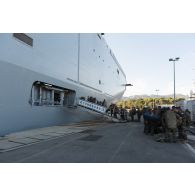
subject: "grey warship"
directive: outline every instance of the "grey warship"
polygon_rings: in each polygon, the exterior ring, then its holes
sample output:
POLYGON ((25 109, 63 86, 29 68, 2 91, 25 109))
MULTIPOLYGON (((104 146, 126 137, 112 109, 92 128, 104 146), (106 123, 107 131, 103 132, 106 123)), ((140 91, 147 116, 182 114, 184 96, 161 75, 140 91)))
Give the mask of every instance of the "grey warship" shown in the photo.
POLYGON ((126 88, 126 77, 123 70, 112 51, 107 44, 101 33, 35 33, 0 33, 0 85, 1 89, 0 96, 0 135, 8 134, 12 132, 35 128, 72 123, 87 120, 95 119, 102 116, 101 109, 108 107, 111 103, 120 99, 124 93, 126 88), (106 105, 90 105, 90 103, 86 103, 88 97, 93 97, 100 102, 104 102, 106 105), (97 112, 87 109, 85 107, 91 107, 96 108, 97 112))

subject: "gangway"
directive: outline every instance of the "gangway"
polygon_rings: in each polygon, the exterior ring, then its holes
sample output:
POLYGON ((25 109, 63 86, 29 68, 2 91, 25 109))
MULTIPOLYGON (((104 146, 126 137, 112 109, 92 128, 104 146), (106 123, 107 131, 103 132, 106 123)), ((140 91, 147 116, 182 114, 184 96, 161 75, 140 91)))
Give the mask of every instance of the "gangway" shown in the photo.
POLYGON ((104 115, 104 120, 113 122, 117 123, 121 122, 125 122, 121 120, 113 117, 107 114, 106 109, 107 111, 107 108, 103 106, 97 104, 84 100, 79 99, 77 104, 79 104, 77 105, 93 111, 101 114, 104 115))

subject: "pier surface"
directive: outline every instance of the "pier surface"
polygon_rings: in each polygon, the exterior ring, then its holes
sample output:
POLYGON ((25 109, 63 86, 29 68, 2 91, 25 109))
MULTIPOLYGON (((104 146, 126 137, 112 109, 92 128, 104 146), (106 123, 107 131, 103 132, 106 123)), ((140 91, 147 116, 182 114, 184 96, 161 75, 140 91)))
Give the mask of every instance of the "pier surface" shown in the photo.
POLYGON ((179 143, 162 143, 156 142, 152 136, 146 136, 143 132, 143 124, 136 122, 122 123, 100 122, 84 122, 86 123, 75 124, 67 126, 58 126, 33 130, 12 134, 0 139, 0 162, 4 162, 41 163, 164 163, 186 163, 195 162, 195 154, 193 148, 193 142, 191 145, 179 143))

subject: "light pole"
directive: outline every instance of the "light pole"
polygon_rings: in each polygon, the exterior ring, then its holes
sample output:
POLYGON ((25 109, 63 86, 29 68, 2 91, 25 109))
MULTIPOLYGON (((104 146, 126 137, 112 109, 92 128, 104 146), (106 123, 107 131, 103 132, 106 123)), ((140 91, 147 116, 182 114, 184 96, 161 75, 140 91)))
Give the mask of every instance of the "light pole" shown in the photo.
POLYGON ((157 95, 158 98, 158 95, 159 89, 154 90, 156 91, 157 95))
MULTIPOLYGON (((157 89, 155 90, 157 94, 156 98, 158 98, 158 95, 159 89, 157 89)), ((156 106, 156 101, 155 104, 156 106)))
POLYGON ((171 58, 168 60, 173 62, 174 76, 174 107, 175 105, 175 99, 176 101, 175 94, 175 61, 177 61, 181 58, 177 57, 175 59, 171 58))

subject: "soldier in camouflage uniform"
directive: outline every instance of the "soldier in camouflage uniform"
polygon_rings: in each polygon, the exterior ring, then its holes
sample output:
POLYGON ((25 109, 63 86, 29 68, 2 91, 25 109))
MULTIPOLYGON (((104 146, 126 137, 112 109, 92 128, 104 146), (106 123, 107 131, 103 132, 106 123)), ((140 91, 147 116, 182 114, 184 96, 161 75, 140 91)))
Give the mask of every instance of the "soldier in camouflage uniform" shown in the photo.
POLYGON ((191 123, 191 113, 187 108, 184 113, 185 114, 186 122, 186 127, 189 127, 191 123))
POLYGON ((179 140, 183 140, 183 141, 187 140, 187 135, 185 127, 186 125, 186 117, 182 110, 179 108, 177 108, 176 114, 177 118, 177 122, 178 134, 178 138, 179 140))
POLYGON ((165 130, 165 136, 164 141, 167 142, 176 142, 176 136, 177 124, 177 120, 175 112, 169 109, 167 109, 164 113, 162 117, 162 124, 165 130))

